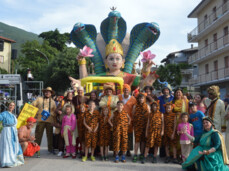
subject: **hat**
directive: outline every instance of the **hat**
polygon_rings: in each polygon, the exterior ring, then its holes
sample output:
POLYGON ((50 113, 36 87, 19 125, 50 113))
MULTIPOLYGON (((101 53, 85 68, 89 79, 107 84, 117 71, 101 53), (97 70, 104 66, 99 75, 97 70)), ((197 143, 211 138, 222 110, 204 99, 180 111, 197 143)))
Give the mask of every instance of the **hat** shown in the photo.
POLYGON ((213 85, 214 86, 210 86, 207 90, 208 93, 212 93, 213 95, 219 98, 220 95, 219 86, 213 85))
POLYGON ((30 122, 36 123, 36 119, 32 118, 34 117, 30 117, 27 119, 27 123, 30 122))
POLYGON ((43 93, 47 91, 50 91, 53 96, 55 93, 52 89, 51 87, 47 87, 47 88, 42 90, 43 93))
POLYGON ((189 103, 189 107, 196 105, 197 105, 195 102, 191 101, 189 103))
POLYGON ((105 83, 103 87, 104 91, 104 92, 108 89, 112 89, 110 90, 115 91, 114 84, 115 83, 109 82, 107 83, 105 83))
POLYGON ((202 121, 206 120, 210 122, 213 126, 214 124, 214 123, 211 117, 207 116, 206 116, 202 118, 202 121))
POLYGON ((169 82, 164 81, 166 82, 161 82, 158 78, 158 82, 163 85, 161 91, 163 92, 164 89, 168 89, 171 95, 172 92, 172 89, 170 84, 167 83, 169 82))
POLYGON ((108 54, 116 53, 121 54, 119 55, 123 56, 123 49, 121 45, 117 40, 113 39, 111 40, 110 40, 109 44, 106 45, 106 56, 110 55, 108 54))
POLYGON ((131 87, 127 84, 124 84, 123 86, 123 90, 125 89, 129 89, 127 90, 131 91, 131 87))

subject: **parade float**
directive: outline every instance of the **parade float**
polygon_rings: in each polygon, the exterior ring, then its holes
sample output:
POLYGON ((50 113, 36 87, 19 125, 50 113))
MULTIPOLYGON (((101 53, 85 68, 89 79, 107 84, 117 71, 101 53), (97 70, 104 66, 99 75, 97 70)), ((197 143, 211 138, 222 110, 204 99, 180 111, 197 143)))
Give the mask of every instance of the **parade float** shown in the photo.
POLYGON ((79 68, 79 73, 80 77, 78 80, 71 77, 69 77, 73 86, 80 85, 86 87, 86 91, 89 92, 94 89, 101 89, 98 83, 114 82, 117 83, 118 92, 116 91, 117 95, 121 92, 123 84, 131 84, 132 90, 139 88, 141 89, 145 86, 152 86, 152 85, 158 77, 155 71, 151 71, 151 67, 155 63, 151 60, 156 56, 149 51, 142 52, 153 45, 159 37, 160 33, 159 25, 154 22, 148 22, 140 23, 134 26, 129 35, 126 31, 126 23, 119 12, 113 7, 107 18, 102 21, 100 28, 100 33, 97 33, 96 27, 91 24, 76 23, 71 32, 71 39, 76 46, 81 49, 77 57, 79 68), (143 67, 140 74, 132 74, 133 66, 141 52, 143 67), (94 65, 94 69, 95 75, 89 75, 86 66, 86 57, 88 57, 94 65))

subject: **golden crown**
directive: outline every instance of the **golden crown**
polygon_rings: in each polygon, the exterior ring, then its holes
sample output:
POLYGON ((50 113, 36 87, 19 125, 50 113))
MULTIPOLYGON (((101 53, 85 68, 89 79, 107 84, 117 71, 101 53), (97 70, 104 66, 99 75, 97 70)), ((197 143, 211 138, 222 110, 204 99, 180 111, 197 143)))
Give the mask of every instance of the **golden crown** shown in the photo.
POLYGON ((108 56, 108 55, 113 53, 117 53, 123 56, 123 49, 121 45, 117 40, 113 39, 111 40, 110 40, 109 44, 106 45, 106 56, 108 56))

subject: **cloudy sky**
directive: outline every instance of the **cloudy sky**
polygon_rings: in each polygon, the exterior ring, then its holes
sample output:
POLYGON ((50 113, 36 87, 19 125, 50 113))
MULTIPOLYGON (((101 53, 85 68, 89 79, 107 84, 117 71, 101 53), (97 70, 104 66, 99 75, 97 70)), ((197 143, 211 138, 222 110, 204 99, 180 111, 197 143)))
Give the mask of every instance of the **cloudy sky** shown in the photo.
POLYGON ((156 56, 155 60, 157 64, 170 53, 179 50, 191 47, 191 44, 187 43, 187 33, 189 32, 197 26, 197 20, 193 19, 187 18, 188 14, 198 5, 201 0, 0 0, 1 4, 0 21, 10 25, 18 27, 34 33, 39 34, 42 32, 53 30, 58 28, 61 33, 68 32, 72 30, 74 24, 78 22, 95 25, 98 32, 102 20, 105 19, 110 11, 110 7, 115 6, 127 23, 127 31, 130 32, 134 25, 144 22, 156 22, 160 25, 161 34, 158 40, 150 49, 156 56))

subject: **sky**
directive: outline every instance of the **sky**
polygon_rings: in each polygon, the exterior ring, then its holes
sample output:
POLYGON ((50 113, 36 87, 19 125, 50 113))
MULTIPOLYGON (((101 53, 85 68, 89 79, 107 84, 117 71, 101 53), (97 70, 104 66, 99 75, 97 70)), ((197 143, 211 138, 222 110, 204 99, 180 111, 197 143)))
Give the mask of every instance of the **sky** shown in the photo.
MULTIPOLYGON (((110 11, 110 7, 115 6, 127 23, 127 32, 130 32, 135 25, 144 22, 155 22, 159 24, 161 35, 154 45, 149 48, 152 53, 156 54, 156 58, 154 60, 157 65, 160 65, 160 61, 166 57, 169 53, 192 47, 191 44, 187 42, 187 33, 191 32, 197 25, 197 19, 187 18, 188 14, 199 4, 201 0, 0 0, 1 11, 0 14, 0 21, 6 24, 18 27, 27 31, 39 34, 48 31, 57 29, 62 33, 71 31, 75 23, 80 22, 87 24, 93 24, 97 28, 97 32, 99 32, 100 24, 108 15, 110 11)), ((194 46, 198 46, 195 43, 194 46)))

